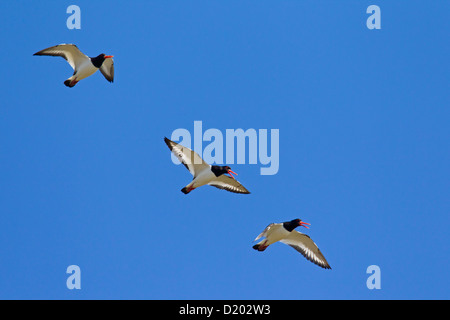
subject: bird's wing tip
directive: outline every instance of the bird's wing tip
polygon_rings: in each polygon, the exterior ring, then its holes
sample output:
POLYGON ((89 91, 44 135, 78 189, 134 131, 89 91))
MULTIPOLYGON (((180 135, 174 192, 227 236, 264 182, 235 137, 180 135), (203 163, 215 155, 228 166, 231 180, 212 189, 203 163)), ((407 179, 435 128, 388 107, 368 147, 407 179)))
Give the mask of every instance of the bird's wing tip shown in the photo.
POLYGON ((164 140, 166 144, 169 148, 172 152, 173 147, 172 142, 172 141, 166 137, 164 137, 164 140))

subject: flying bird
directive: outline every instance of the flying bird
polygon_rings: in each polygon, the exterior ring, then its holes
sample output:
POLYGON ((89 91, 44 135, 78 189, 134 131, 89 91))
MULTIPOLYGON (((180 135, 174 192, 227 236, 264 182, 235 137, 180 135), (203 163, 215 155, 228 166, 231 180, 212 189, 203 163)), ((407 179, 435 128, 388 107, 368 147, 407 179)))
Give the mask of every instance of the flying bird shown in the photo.
POLYGON ((36 56, 59 56, 64 58, 74 70, 73 76, 64 81, 64 84, 69 87, 74 87, 79 81, 88 77, 95 73, 99 69, 108 82, 113 82, 114 78, 114 63, 112 55, 101 54, 92 58, 87 56, 80 51, 76 45, 72 44, 60 44, 40 51, 34 54, 36 56))
POLYGON ((253 246, 253 249, 260 251, 264 251, 269 245, 279 241, 290 246, 302 254, 306 259, 323 268, 328 269, 332 269, 317 246, 308 235, 299 232, 293 229, 302 226, 309 229, 309 223, 304 222, 299 219, 294 219, 294 220, 282 223, 270 223, 265 229, 254 241, 256 241, 263 237, 266 238, 253 246))
POLYGON ((192 150, 172 141, 168 138, 164 138, 164 141, 172 152, 189 171, 193 176, 193 180, 181 190, 185 194, 186 194, 199 187, 204 185, 208 185, 236 193, 249 194, 250 192, 235 179, 232 174, 238 175, 234 172, 233 172, 229 166, 219 166, 207 164, 197 153, 192 150), (231 176, 224 175, 228 173, 231 176))

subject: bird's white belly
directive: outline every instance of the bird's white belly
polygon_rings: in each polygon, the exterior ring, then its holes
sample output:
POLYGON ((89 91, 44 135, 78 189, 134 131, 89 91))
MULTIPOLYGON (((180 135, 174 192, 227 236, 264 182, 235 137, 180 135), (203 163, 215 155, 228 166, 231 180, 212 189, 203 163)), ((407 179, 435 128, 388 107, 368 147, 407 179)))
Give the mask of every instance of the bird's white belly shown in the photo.
POLYGON ((213 172, 209 169, 202 171, 193 181, 193 184, 194 188, 198 188, 199 187, 207 184, 211 181, 217 178, 213 172))
POLYGON ((269 231, 271 231, 270 234, 268 234, 266 238, 268 242, 267 245, 269 245, 279 241, 289 236, 290 234, 289 230, 288 232, 281 224, 281 226, 277 226, 277 228, 269 231))
POLYGON ((77 80, 78 81, 79 81, 90 76, 95 73, 98 69, 92 64, 90 60, 87 60, 79 67, 75 76, 77 80))

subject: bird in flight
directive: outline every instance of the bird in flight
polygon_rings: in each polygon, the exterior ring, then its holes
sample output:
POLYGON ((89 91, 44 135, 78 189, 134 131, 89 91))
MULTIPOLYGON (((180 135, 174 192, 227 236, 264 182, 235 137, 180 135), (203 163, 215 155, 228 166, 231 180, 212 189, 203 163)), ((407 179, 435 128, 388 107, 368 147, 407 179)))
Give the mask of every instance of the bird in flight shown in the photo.
POLYGON ((249 194, 250 192, 235 179, 232 174, 238 175, 234 172, 233 172, 229 166, 219 166, 207 164, 197 153, 192 150, 172 141, 168 138, 164 138, 164 141, 172 152, 178 159, 189 171, 193 176, 193 180, 181 190, 185 194, 187 194, 193 190, 201 186, 206 185, 214 186, 214 187, 236 193, 249 194))
POLYGON ((296 231, 295 228, 302 226, 309 229, 308 225, 311 225, 299 219, 294 219, 294 220, 281 223, 270 223, 264 230, 254 241, 256 241, 265 236, 265 238, 253 246, 253 249, 260 251, 264 251, 269 245, 279 241, 290 246, 302 254, 306 259, 323 268, 328 269, 332 269, 318 247, 311 239, 308 235, 296 231))
POLYGON ((71 77, 64 81, 64 84, 69 87, 74 87, 79 81, 88 77, 95 73, 98 69, 109 82, 114 82, 114 63, 112 55, 101 54, 96 57, 88 57, 80 51, 76 45, 72 44, 60 44, 40 51, 34 54, 36 56, 59 56, 64 58, 75 71, 71 77))

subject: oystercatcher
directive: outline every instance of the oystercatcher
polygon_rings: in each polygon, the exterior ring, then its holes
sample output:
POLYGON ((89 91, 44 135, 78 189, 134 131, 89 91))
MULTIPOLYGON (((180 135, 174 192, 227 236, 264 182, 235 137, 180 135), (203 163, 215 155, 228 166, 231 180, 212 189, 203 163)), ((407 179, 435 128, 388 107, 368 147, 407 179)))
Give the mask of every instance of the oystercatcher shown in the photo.
POLYGON ((64 58, 71 66, 74 70, 73 76, 69 78, 63 83, 69 87, 73 87, 81 80, 90 76, 100 69, 101 72, 109 82, 113 82, 114 78, 114 62, 111 55, 102 54, 92 58, 87 56, 80 51, 76 45, 72 44, 61 44, 40 51, 34 54, 37 56, 59 56, 64 58))
POLYGON ((185 187, 181 191, 186 194, 199 187, 204 185, 208 185, 236 193, 249 194, 250 192, 235 179, 232 174, 238 175, 237 173, 233 172, 229 166, 219 166, 207 164, 197 153, 192 150, 172 141, 168 138, 164 138, 164 141, 172 152, 189 171, 193 176, 193 180, 185 187), (230 176, 224 175, 228 173, 230 176))
POLYGON ((254 241, 256 241, 263 237, 266 238, 253 246, 253 249, 260 251, 264 251, 269 245, 279 241, 290 246, 302 254, 306 259, 323 268, 328 269, 332 269, 317 246, 308 235, 299 232, 293 229, 301 226, 308 228, 309 223, 304 222, 299 219, 294 219, 294 220, 282 223, 270 223, 265 229, 254 241))

